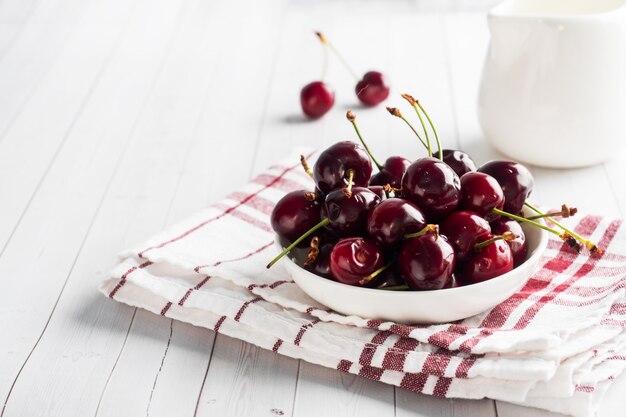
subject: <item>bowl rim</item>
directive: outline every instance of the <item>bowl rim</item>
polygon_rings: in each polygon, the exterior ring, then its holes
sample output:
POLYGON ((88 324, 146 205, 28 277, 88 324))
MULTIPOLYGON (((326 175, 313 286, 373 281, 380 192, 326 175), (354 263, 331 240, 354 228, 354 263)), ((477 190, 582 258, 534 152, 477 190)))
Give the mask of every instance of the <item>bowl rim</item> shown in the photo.
MULTIPOLYGON (((306 275, 318 280, 324 285, 346 289, 348 286, 351 290, 358 291, 364 294, 367 293, 387 294, 391 297, 409 297, 424 296, 430 294, 439 294, 445 291, 449 293, 466 291, 470 288, 477 290, 481 288, 488 288, 500 281, 519 272, 519 268, 536 260, 541 257, 547 247, 549 237, 547 231, 539 229, 539 240, 536 246, 522 264, 508 272, 486 281, 468 285, 450 288, 445 288, 436 290, 418 291, 386 291, 382 289, 354 286, 347 285, 333 280, 322 277, 307 270, 298 265, 288 253, 284 258, 286 262, 292 263, 294 267, 306 275)), ((276 234, 274 241, 277 249, 283 250, 284 248, 280 241, 280 237, 276 234)), ((541 224, 546 224, 542 220, 541 224)))

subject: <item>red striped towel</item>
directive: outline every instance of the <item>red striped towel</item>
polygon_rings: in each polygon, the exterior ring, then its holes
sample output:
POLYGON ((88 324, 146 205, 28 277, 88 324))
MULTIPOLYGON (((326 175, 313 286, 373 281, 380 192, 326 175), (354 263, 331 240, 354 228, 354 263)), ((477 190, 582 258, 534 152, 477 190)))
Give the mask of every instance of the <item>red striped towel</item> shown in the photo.
POLYGON ((612 380, 620 374, 626 362, 626 233, 620 228, 621 221, 587 215, 572 224, 579 233, 593 237, 605 251, 601 257, 576 256, 559 240, 551 240, 538 270, 521 291, 491 310, 459 322, 449 324, 412 326, 339 314, 329 310, 308 297, 295 285, 280 264, 269 270, 264 267, 275 254, 269 216, 275 203, 288 191, 313 188, 312 182, 300 169, 297 152, 285 162, 271 167, 240 190, 223 200, 122 255, 122 260, 101 287, 103 293, 118 301, 233 336, 275 352, 427 394, 444 397, 489 398, 519 403, 583 417, 592 416, 612 380))

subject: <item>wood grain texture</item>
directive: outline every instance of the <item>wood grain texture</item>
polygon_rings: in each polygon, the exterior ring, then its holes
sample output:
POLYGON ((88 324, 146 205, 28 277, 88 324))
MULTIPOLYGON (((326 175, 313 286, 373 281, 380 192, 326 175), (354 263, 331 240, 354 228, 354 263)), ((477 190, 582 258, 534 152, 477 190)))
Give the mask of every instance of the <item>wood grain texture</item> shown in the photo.
MULTIPOLYGON (((394 89, 387 105, 400 107, 409 118, 416 121, 398 93, 411 92, 427 106, 447 147, 459 147, 472 153, 479 163, 500 156, 485 143, 476 119, 476 96, 488 35, 483 12, 496 0, 363 2, 353 0, 317 2, 293 1, 110 0, 0 0, 0 219, 0 416, 150 416, 193 415, 316 416, 320 415, 397 416, 547 416, 552 414, 494 401, 446 400, 425 396, 267 352, 243 342, 111 302, 95 292, 99 282, 116 261, 114 254, 219 199, 298 145, 321 147, 356 136, 344 116, 348 108, 356 112, 362 133, 380 160, 395 153, 414 157, 426 154, 408 128, 381 108, 360 107, 353 92, 355 80, 333 59, 326 75, 338 94, 334 110, 314 123, 301 117, 298 99, 299 88, 321 76, 321 48, 311 31, 324 30, 358 73, 377 68, 388 75, 394 89)), ((576 203, 582 211, 618 216, 626 209, 626 150, 604 165, 578 170, 551 170, 532 168, 537 180, 536 200, 544 204, 576 203)), ((620 379, 603 405, 598 417, 617 415, 626 378, 620 379)))

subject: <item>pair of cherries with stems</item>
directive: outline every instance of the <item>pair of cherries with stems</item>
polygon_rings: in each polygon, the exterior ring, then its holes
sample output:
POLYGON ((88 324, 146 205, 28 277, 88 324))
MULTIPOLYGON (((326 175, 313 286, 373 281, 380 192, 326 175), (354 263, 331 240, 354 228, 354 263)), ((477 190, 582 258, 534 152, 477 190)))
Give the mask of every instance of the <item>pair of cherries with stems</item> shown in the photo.
MULTIPOLYGON (((438 289, 484 281, 507 272, 525 260, 527 248, 519 221, 532 224, 558 235, 571 246, 579 250, 581 241, 592 252, 599 252, 595 244, 571 232, 554 220, 561 232, 534 221, 542 217, 567 216, 575 213, 575 209, 563 208, 560 213, 544 214, 526 201, 534 185, 531 173, 522 165, 512 161, 492 161, 478 168, 467 167, 466 158, 453 158, 453 162, 463 162, 461 176, 442 159, 426 156, 411 163, 384 186, 372 185, 372 163, 387 176, 392 169, 378 163, 369 150, 359 131, 354 114, 348 111, 348 119, 353 125, 363 145, 350 142, 338 142, 322 152, 312 171, 303 159, 305 169, 314 179, 316 186, 315 192, 300 190, 288 194, 278 202, 271 216, 272 226, 278 235, 292 243, 270 263, 268 267, 297 246, 310 248, 303 266, 315 273, 347 284, 390 289, 438 289), (525 204, 539 214, 528 219, 517 215, 525 204), (400 188, 390 185, 394 181, 400 188)), ((438 156, 442 158, 445 150, 439 145, 438 156)), ((426 131, 426 149, 430 148, 426 131)))
POLYGON ((300 100, 303 113, 310 118, 320 118, 330 110, 334 104, 335 98, 335 92, 324 80, 326 75, 328 64, 328 51, 331 50, 341 63, 356 80, 355 92, 359 100, 366 106, 374 106, 382 102, 388 97, 390 88, 381 72, 377 71, 369 71, 359 78, 336 48, 328 40, 321 32, 314 32, 322 44, 324 54, 322 75, 320 80, 312 82, 303 87, 300 94, 300 100))

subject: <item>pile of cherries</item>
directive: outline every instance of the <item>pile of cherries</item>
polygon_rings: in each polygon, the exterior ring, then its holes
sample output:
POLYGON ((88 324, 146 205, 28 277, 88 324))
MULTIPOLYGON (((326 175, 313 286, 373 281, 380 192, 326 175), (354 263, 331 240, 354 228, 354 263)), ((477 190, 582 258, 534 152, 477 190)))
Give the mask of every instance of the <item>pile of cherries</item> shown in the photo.
POLYGON ((426 147, 429 155, 412 161, 400 156, 391 156, 382 165, 374 158, 362 138, 352 112, 347 114, 362 144, 349 141, 338 142, 322 152, 311 170, 303 156, 301 163, 315 183, 314 191, 300 190, 288 193, 276 205, 271 216, 271 226, 287 247, 269 264, 268 268, 291 250, 302 267, 320 276, 350 285, 397 290, 437 290, 482 282, 504 274, 524 262, 527 256, 528 246, 520 223, 525 222, 555 234, 579 253, 583 245, 592 253, 601 252, 596 245, 560 224, 554 217, 569 217, 577 211, 564 205, 559 212, 543 213, 527 201, 533 189, 534 181, 530 171, 520 163, 506 160, 490 161, 478 168, 468 154, 458 150, 442 149, 434 124, 420 103, 408 95, 403 95, 416 111, 424 131, 425 141, 396 108, 388 108, 389 112, 405 121, 426 147), (433 154, 425 118, 437 141, 438 150, 433 154), (549 216, 554 228, 535 220, 549 216), (525 217, 521 214, 524 206, 537 215, 525 217), (373 164, 379 172, 372 175, 373 164))
POLYGON ((330 49, 357 81, 355 88, 355 92, 361 103, 367 106, 374 106, 379 104, 385 100, 389 95, 390 88, 385 79, 384 75, 378 71, 368 71, 360 79, 335 48, 321 32, 315 32, 324 47, 324 63, 322 76, 322 80, 314 81, 303 87, 300 94, 300 100, 303 113, 307 116, 314 119, 321 117, 329 111, 334 104, 335 98, 335 93, 328 83, 323 81, 326 71, 328 59, 328 50, 330 49))

